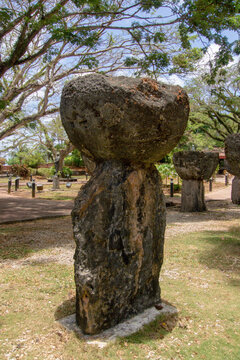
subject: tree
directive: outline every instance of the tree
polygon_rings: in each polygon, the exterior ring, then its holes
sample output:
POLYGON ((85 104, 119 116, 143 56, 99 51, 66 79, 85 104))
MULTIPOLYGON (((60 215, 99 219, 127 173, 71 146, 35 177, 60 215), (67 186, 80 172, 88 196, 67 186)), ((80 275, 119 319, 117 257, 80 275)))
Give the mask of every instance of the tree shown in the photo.
POLYGON ((13 151, 10 152, 10 156, 8 160, 8 164, 11 165, 22 165, 33 168, 37 168, 39 164, 44 163, 45 161, 45 155, 42 150, 43 149, 39 149, 28 147, 25 144, 24 146, 20 146, 13 151))
MULTIPOLYGON (((232 0, 223 0, 219 1, 209 0, 207 6, 205 0, 174 0, 170 1, 160 0, 147 0, 138 2, 97 0, 93 1, 71 0, 60 0, 56 3, 52 0, 31 0, 23 2, 16 0, 2 0, 1 13, 1 24, 0 39, 14 37, 13 45, 7 55, 0 62, 0 76, 4 75, 11 67, 24 64, 46 53, 57 40, 64 40, 80 45, 95 46, 99 41, 101 32, 106 30, 125 31, 128 36, 141 47, 141 40, 145 37, 150 42, 163 42, 164 35, 159 31, 163 27, 178 24, 182 42, 186 49, 190 46, 188 35, 195 33, 211 41, 213 40, 221 45, 221 56, 229 54, 230 46, 226 38, 222 36, 222 29, 228 29, 239 30, 239 17, 234 16, 239 12, 239 2, 232 0), (41 44, 33 53, 29 51, 33 40, 44 33, 41 44), (73 22, 75 18, 82 20, 78 25, 73 22), (163 8, 167 9, 167 15, 163 16, 163 8)), ((235 51, 239 51, 239 44, 233 44, 235 51)))
POLYGON ((214 41, 220 45, 219 55, 216 59, 215 66, 230 61, 232 52, 239 52, 239 45, 235 40, 230 44, 221 31, 227 29, 238 30, 239 19, 236 15, 239 9, 238 3, 233 0, 208 1, 208 7, 203 0, 147 0, 136 2, 124 0, 119 1, 113 0, 61 0, 57 2, 53 0, 1 0, 0 42, 1 46, 0 69, 0 140, 14 133, 23 126, 44 117, 58 112, 59 90, 68 78, 87 71, 101 71, 106 72, 132 68, 137 75, 146 74, 150 76, 166 73, 193 71, 193 66, 201 55, 201 49, 191 48, 191 44, 196 37, 204 39, 203 51, 207 50, 207 45, 214 41))
POLYGON ((209 77, 202 77, 192 80, 188 88, 191 99, 191 106, 190 121, 197 129, 199 133, 203 133, 207 135, 217 143, 222 146, 226 137, 230 134, 240 132, 240 88, 239 63, 228 67, 224 67, 218 72, 215 83, 209 83, 209 77))
POLYGON ((79 150, 75 148, 64 160, 64 165, 68 166, 72 166, 79 167, 84 166, 84 163, 81 154, 79 150))
POLYGON ((64 129, 62 126, 61 121, 59 116, 57 116, 53 118, 46 124, 39 120, 35 123, 33 127, 29 127, 29 132, 32 133, 32 140, 37 144, 41 146, 47 153, 49 158, 54 161, 59 153, 59 171, 62 172, 65 157, 73 151, 74 147, 71 142, 70 142, 64 129))
POLYGON ((74 147, 70 142, 60 120, 59 116, 55 116, 45 124, 40 119, 26 127, 24 133, 19 133, 19 137, 15 137, 14 144, 10 145, 8 151, 14 148, 18 149, 11 152, 11 157, 8 161, 9 164, 24 164, 34 168, 45 162, 54 162, 54 161, 59 153, 59 171, 62 172, 65 157, 73 151, 74 147))

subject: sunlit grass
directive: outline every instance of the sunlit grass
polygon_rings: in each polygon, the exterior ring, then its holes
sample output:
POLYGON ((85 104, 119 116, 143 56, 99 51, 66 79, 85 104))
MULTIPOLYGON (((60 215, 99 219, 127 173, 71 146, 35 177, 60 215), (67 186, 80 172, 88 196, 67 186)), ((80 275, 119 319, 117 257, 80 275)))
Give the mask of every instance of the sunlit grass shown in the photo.
POLYGON ((240 360, 239 334, 240 324, 240 298, 239 294, 240 284, 240 227, 229 224, 228 231, 206 231, 175 236, 167 240, 165 247, 165 258, 160 280, 163 298, 179 309, 178 319, 158 319, 137 333, 116 342, 101 350, 87 344, 73 333, 62 328, 56 320, 74 312, 75 294, 73 275, 73 266, 57 263, 49 257, 49 261, 43 261, 41 254, 50 254, 60 246, 58 238, 54 238, 54 233, 61 238, 65 234, 63 249, 68 247, 67 239, 72 240, 71 220, 41 220, 30 223, 0 226, 0 243, 2 247, 0 254, 3 264, 0 270, 1 281, 0 288, 0 310, 1 314, 0 351, 0 359, 34 359, 93 360, 98 359, 120 360, 144 359, 157 360, 188 360, 192 359, 221 360, 240 360), (42 230, 47 238, 40 246, 37 242, 42 230), (33 254, 39 256, 34 261, 30 261, 33 254), (18 260, 30 260, 20 264, 18 260), (19 233, 23 234, 19 244, 19 233))

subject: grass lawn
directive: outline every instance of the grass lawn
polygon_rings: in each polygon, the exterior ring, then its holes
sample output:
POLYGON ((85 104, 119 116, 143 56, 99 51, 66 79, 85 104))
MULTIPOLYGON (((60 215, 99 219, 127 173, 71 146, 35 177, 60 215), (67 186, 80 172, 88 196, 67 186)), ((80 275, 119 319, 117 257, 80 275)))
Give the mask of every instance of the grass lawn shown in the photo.
MULTIPOLYGON (((66 188, 66 183, 60 183, 60 188, 61 189, 52 191, 52 183, 43 184, 43 191, 37 191, 37 189, 36 188, 35 197, 37 198, 53 200, 74 200, 76 197, 81 187, 84 183, 83 181, 79 182, 73 182, 70 189, 66 188)), ((14 191, 14 186, 12 186, 11 196, 18 196, 27 198, 31 198, 32 196, 32 190, 30 189, 25 185, 21 185, 17 192, 14 191)), ((37 183, 41 183, 41 180, 38 180, 37 183)))
POLYGON ((71 220, 67 218, 37 221, 0 226, 0 259, 2 263, 0 270, 1 281, 0 286, 0 359, 79 360, 137 359, 164 360, 198 359, 213 360, 240 360, 240 229, 237 220, 230 221, 225 231, 215 231, 207 230, 173 236, 166 241, 164 266, 161 272, 161 281, 162 297, 180 310, 177 318, 167 319, 158 319, 138 333, 118 341, 101 350, 84 342, 73 333, 65 330, 55 320, 74 312, 74 291, 73 268, 71 263, 56 260, 61 248, 63 254, 74 248, 72 239, 71 220))

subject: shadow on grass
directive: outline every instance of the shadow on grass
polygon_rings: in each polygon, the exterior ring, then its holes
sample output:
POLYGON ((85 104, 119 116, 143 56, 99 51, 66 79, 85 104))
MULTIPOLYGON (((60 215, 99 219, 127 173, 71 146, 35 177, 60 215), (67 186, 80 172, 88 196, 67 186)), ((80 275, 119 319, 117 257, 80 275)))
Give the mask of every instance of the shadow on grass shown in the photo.
POLYGON ((240 206, 232 204, 233 203, 229 201, 217 200, 212 200, 206 202, 208 210, 203 212, 180 212, 180 205, 168 208, 168 223, 169 225, 176 222, 186 223, 190 223, 192 222, 197 223, 209 221, 220 221, 234 219, 240 219, 240 206))
MULTIPOLYGON (((134 344, 141 343, 148 343, 152 341, 162 339, 170 333, 171 333, 176 326, 178 322, 178 314, 163 314, 159 313, 159 316, 153 321, 148 324, 144 325, 142 329, 128 336, 123 337, 119 339, 120 344, 122 342, 126 343, 126 342, 134 344)), ((55 320, 59 321, 65 317, 75 314, 75 307, 76 297, 72 297, 65 301, 56 309, 55 314, 55 320)), ((74 330, 74 326, 71 331, 74 331, 75 335, 78 339, 82 340, 84 336, 81 332, 81 330, 74 330)), ((100 335, 93 335, 93 339, 99 337, 100 340, 102 338, 100 333, 100 335)), ((171 306, 173 306, 168 302, 163 299, 163 302, 171 306)), ((88 340, 92 336, 87 336, 88 340)))
POLYGON ((120 344, 121 343, 142 344, 151 342, 155 340, 164 339, 164 337, 170 334, 176 326, 178 322, 178 316, 176 315, 167 315, 163 316, 159 315, 157 319, 146 325, 144 325, 143 329, 142 329, 135 333, 124 338, 120 339, 120 344))
POLYGON ((0 225, 0 260, 10 260, 26 258, 32 253, 36 253, 42 250, 62 248, 70 249, 74 252, 75 245, 72 232, 72 225, 70 216, 64 216, 52 219, 41 219, 25 222, 21 222, 13 224, 8 224, 0 225))
MULTIPOLYGON (((211 249, 204 250, 199 257, 200 264, 201 263, 212 269, 213 268, 220 270, 224 272, 231 272, 240 275, 240 227, 233 227, 226 231, 207 231, 200 233, 198 237, 199 241, 205 242, 211 245, 211 249)), ((229 279, 233 286, 240 286, 240 280, 233 280, 229 279)))
POLYGON ((66 300, 60 305, 59 305, 54 314, 55 320, 59 320, 67 316, 74 314, 76 310, 75 308, 76 298, 75 296, 72 297, 66 300))

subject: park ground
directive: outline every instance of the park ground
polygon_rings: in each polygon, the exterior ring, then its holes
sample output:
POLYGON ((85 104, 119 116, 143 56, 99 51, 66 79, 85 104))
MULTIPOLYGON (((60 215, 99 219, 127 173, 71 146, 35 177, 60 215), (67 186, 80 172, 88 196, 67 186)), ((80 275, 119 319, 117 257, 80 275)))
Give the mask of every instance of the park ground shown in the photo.
POLYGON ((240 283, 240 206, 232 204, 229 199, 216 199, 225 186, 220 183, 216 188, 207 204, 209 211, 202 213, 180 213, 179 205, 167 208, 167 225, 165 241, 165 257, 160 279, 162 298, 178 309, 178 316, 165 319, 161 317, 134 335, 118 340, 102 349, 89 345, 76 334, 65 329, 56 320, 74 312, 75 292, 73 273, 73 265, 74 243, 70 216, 4 224, 0 225, 0 274, 1 278, 0 289, 0 359, 53 360, 106 360, 115 359, 130 360, 134 359, 173 360, 205 359, 210 360, 240 360, 240 315, 239 311, 240 303, 239 289, 240 283))

